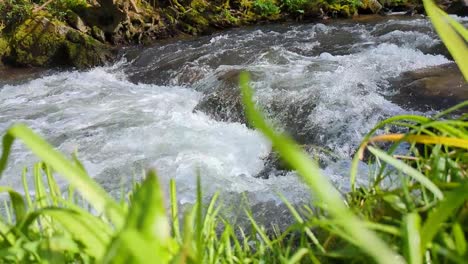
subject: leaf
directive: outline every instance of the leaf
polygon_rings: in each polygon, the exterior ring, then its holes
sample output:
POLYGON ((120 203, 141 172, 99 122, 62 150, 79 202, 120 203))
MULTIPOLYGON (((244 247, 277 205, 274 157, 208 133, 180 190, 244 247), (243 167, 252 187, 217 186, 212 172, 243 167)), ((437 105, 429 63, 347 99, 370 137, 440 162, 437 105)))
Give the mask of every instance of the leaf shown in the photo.
POLYGON ((379 142, 389 142, 387 141, 393 142, 403 140, 411 143, 432 144, 437 144, 466 149, 468 150, 468 140, 459 138, 455 138, 438 136, 416 135, 394 134, 386 134, 375 136, 369 139, 366 143, 379 142))
POLYGON ((452 231, 454 238, 456 249, 459 255, 462 256, 466 254, 467 250, 467 243, 463 230, 461 226, 457 221, 453 226, 452 229, 452 231))
POLYGON ((0 187, 0 193, 4 192, 8 192, 15 215, 16 222, 21 222, 24 218, 26 214, 26 210, 25 203, 21 194, 20 194, 11 188, 7 187, 0 187))
POLYGON ((132 198, 126 222, 124 229, 133 229, 138 231, 148 240, 153 241, 153 240, 162 245, 166 245, 170 238, 170 229, 166 213, 164 202, 164 194, 154 171, 149 171, 145 179, 135 193, 132 198))
POLYGON ((410 213, 405 215, 403 220, 402 227, 403 231, 402 232, 404 240, 404 247, 403 247, 408 264, 421 264, 423 263, 421 247, 421 233, 420 235, 421 227, 421 220, 420 216, 416 213, 410 213))
POLYGON ((421 234, 421 238, 422 250, 425 250, 426 248, 440 229, 441 224, 445 222, 448 218, 452 216, 454 212, 468 200, 468 182, 465 182, 463 185, 448 193, 446 193, 445 197, 433 211, 429 215, 422 228, 421 234))
POLYGON ((383 151, 373 147, 369 146, 368 148, 371 153, 382 160, 391 165, 401 172, 410 176, 417 181, 426 188, 433 193, 436 198, 441 199, 443 198, 443 194, 439 188, 430 180, 418 171, 401 161, 394 158, 388 154, 383 151))
POLYGON ((124 213, 122 209, 111 197, 105 190, 94 181, 79 167, 73 164, 57 151, 43 139, 26 126, 21 124, 16 124, 9 129, 3 138, 3 151, 0 160, 0 175, 4 171, 13 141, 16 138, 21 139, 26 146, 37 156, 52 167, 56 171, 66 178, 81 194, 99 213, 105 213, 116 226, 118 228, 122 226, 124 221, 124 213))
POLYGON ((98 259, 102 257, 105 252, 107 244, 110 242, 110 238, 106 233, 101 230, 100 225, 96 224, 96 218, 89 215, 84 215, 71 209, 57 208, 51 207, 35 211, 34 213, 30 214, 23 224, 23 231, 39 217, 47 216, 56 221, 77 241, 84 246, 86 254, 98 259))
POLYGON ((457 33, 457 29, 460 33, 460 34, 466 38, 466 30, 462 30, 460 26, 458 26, 454 29, 452 25, 458 23, 453 21, 449 19, 447 14, 434 4, 433 0, 423 0, 424 6, 426 11, 438 34, 453 57, 464 76, 466 81, 468 81, 468 63, 465 62, 468 57, 468 49, 465 40, 457 33))
POLYGON ((157 258, 158 254, 158 247, 155 246, 154 243, 150 242, 143 238, 140 232, 136 230, 130 229, 125 229, 119 236, 114 239, 110 245, 108 250, 105 256, 99 263, 110 263, 114 264, 125 263, 166 263, 168 262, 157 258))
POLYGON ((112 260, 112 263, 128 263, 135 262, 140 263, 140 256, 135 256, 135 254, 140 254, 138 249, 126 244, 129 240, 137 241, 141 241, 145 244, 150 244, 154 247, 145 255, 151 256, 152 259, 157 259, 159 263, 166 263, 170 260, 171 256, 169 251, 172 244, 170 237, 170 229, 164 205, 164 194, 154 171, 149 171, 145 179, 139 186, 132 197, 125 225, 121 233, 115 238, 108 249, 103 262, 108 262, 112 260))

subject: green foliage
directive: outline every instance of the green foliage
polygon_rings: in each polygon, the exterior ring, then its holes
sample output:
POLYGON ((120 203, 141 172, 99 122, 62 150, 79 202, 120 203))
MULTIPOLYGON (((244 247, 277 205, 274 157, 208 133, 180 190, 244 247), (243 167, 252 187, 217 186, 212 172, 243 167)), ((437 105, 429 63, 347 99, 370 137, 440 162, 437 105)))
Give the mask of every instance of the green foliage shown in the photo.
MULTIPOLYGON (((86 8, 87 4, 86 0, 54 0, 45 7, 46 10, 55 17, 61 20, 63 20, 66 18, 69 11, 75 11, 80 10, 86 8)), ((40 5, 44 4, 47 0, 42 0, 39 2, 39 6, 40 5)))
POLYGON ((468 48, 466 44, 468 40, 468 30, 462 25, 457 22, 438 7, 430 0, 423 0, 425 9, 435 28, 437 32, 448 49, 462 72, 464 76, 466 81, 468 81, 468 65, 466 62, 466 58, 468 58, 468 48))
POLYGON ((24 0, 3 0, 0 6, 0 25, 3 25, 5 32, 9 32, 22 23, 31 16, 32 12, 33 6, 30 1, 24 0))
POLYGON ((304 12, 304 10, 308 2, 311 2, 308 0, 282 0, 282 8, 288 12, 292 13, 296 13, 303 14, 304 12))
POLYGON ((278 15, 280 13, 280 9, 275 0, 255 0, 254 4, 253 2, 253 7, 256 13, 263 17, 270 17, 278 15))

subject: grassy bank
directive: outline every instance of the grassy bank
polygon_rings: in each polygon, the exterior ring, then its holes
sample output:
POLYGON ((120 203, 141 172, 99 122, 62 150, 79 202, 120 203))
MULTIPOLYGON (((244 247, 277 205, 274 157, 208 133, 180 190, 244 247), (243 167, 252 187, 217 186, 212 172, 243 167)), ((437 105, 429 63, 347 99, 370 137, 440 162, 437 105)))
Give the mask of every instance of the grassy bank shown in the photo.
POLYGON ((24 195, 8 187, 0 188, 11 198, 3 204, 4 214, 0 226, 0 255, 3 262, 102 263, 149 263, 156 258, 161 263, 330 263, 340 262, 369 263, 463 263, 467 256, 468 196, 468 131, 467 115, 454 119, 444 119, 454 111, 468 106, 467 102, 431 118, 419 116, 396 116, 379 124, 375 129, 396 126, 410 129, 406 135, 374 135, 371 131, 359 150, 370 152, 369 162, 376 164, 368 186, 356 186, 351 179, 352 191, 344 196, 340 195, 318 168, 297 145, 285 136, 275 134, 253 106, 248 85, 243 82, 244 101, 249 118, 261 131, 271 139, 275 147, 298 172, 316 198, 313 202, 295 207, 282 197, 296 223, 281 231, 274 226, 263 227, 257 223, 248 207, 242 208, 251 226, 237 226, 221 215, 223 205, 218 202, 218 195, 214 195, 208 204, 202 202, 201 176, 198 182, 197 200, 191 208, 183 212, 178 209, 176 186, 172 181, 170 185, 170 200, 166 201, 155 171, 150 171, 143 182, 135 184, 133 191, 122 195, 121 200, 115 200, 93 181, 76 158, 67 159, 55 150, 40 137, 26 127, 19 125, 12 127, 4 138, 0 169, 6 166, 10 148, 15 138, 20 140, 43 161, 23 173, 24 195), (68 190, 60 190, 54 179, 54 174, 59 174, 70 182, 68 190), (399 144, 406 144, 407 153, 392 154, 399 144), (393 142, 391 148, 379 149, 379 142, 393 142), (28 189, 28 173, 34 181, 34 189, 28 189))

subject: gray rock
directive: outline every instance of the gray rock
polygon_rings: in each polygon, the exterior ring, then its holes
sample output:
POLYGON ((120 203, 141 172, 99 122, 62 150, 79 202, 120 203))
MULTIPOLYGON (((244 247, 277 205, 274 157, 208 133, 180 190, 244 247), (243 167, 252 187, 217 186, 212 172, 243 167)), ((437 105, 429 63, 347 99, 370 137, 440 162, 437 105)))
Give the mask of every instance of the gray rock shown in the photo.
MULTIPOLYGON (((260 178, 267 179, 273 176, 283 176, 293 169, 280 157, 280 155, 275 151, 271 151, 269 155, 264 159, 264 168, 254 177, 260 178)), ((319 166, 323 168, 332 162, 336 162, 338 160, 331 150, 321 147, 313 145, 302 145, 302 147, 307 153, 310 157, 318 162, 319 166)))
POLYGON ((395 103, 418 110, 428 110, 430 109, 439 110, 448 108, 458 103, 468 100, 468 84, 455 63, 450 63, 406 72, 391 81, 392 86, 398 93, 390 98, 395 103))
POLYGON ((239 85, 238 82, 240 70, 232 70, 222 74, 217 77, 217 86, 198 103, 194 110, 197 111, 201 111, 209 115, 214 119, 220 121, 246 123, 239 85))
POLYGON ((104 43, 106 41, 104 32, 99 28, 97 26, 93 26, 92 31, 92 36, 99 41, 104 43))
POLYGON ((69 25, 75 29, 76 29, 83 33, 87 33, 89 29, 85 24, 85 22, 75 13, 71 11, 70 11, 68 12, 67 13, 67 21, 69 25))

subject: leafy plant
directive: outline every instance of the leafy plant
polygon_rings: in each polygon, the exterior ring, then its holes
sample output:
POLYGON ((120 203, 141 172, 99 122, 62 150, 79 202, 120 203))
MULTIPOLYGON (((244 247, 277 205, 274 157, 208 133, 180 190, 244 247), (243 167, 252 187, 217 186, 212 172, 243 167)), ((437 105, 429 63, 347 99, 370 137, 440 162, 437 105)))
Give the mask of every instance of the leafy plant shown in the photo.
POLYGON ((3 29, 6 33, 11 31, 31 16, 33 6, 30 1, 24 0, 3 0, 0 6, 0 23, 5 28, 3 29))
POLYGON ((304 14, 304 9, 306 5, 309 1, 307 0, 282 0, 282 6, 287 12, 294 13, 304 14))
POLYGON ((254 4, 253 2, 253 7, 256 13, 264 17, 268 17, 277 15, 280 13, 280 9, 277 5, 275 0, 255 0, 254 4))

